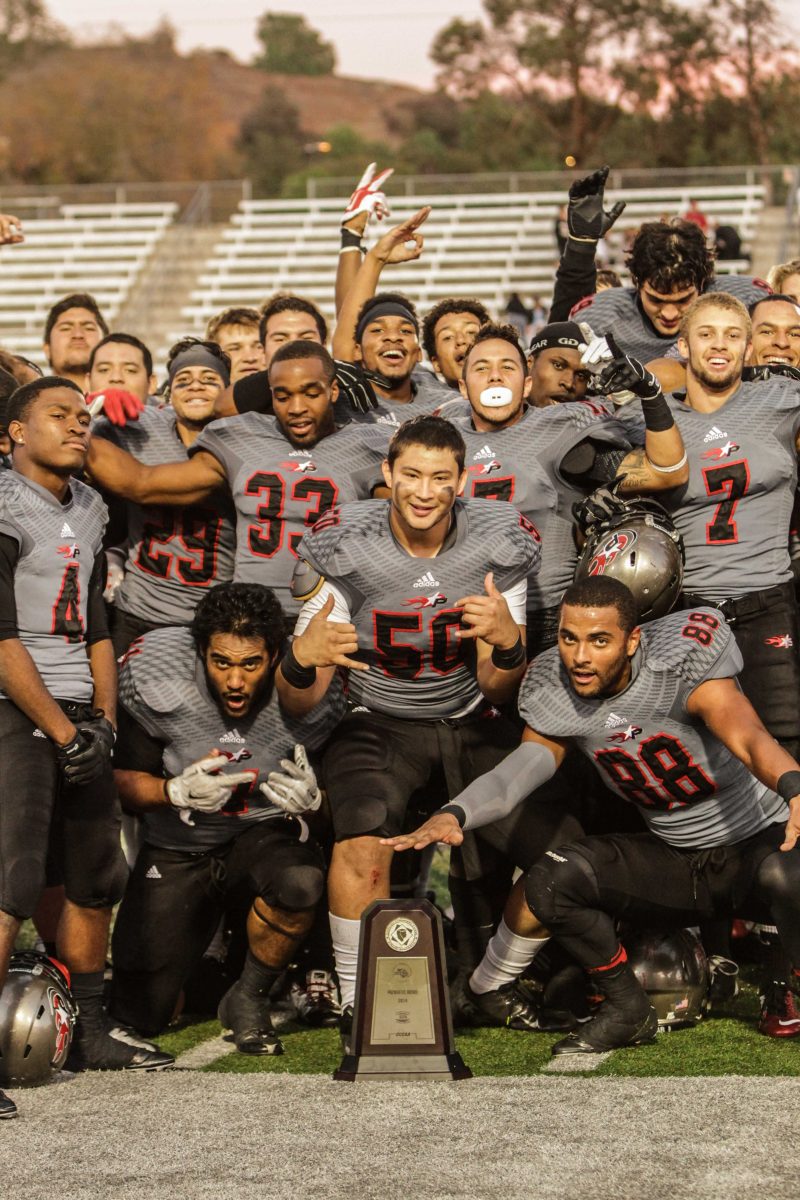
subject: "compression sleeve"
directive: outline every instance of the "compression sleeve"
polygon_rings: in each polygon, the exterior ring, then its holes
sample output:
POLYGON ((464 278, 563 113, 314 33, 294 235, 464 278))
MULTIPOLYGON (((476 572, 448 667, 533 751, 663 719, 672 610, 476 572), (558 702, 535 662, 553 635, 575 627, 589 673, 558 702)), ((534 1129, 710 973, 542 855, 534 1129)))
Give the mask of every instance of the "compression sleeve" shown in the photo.
POLYGON ((98 554, 90 579, 87 609, 87 644, 91 645, 110 638, 106 613, 106 608, 103 598, 107 572, 105 556, 102 552, 98 554))
POLYGON ((233 386, 233 402, 237 412, 241 414, 252 411, 264 414, 273 414, 272 395, 267 371, 259 371, 238 380, 233 386))
POLYGON ((124 707, 119 705, 117 739, 114 749, 114 768, 121 770, 142 772, 160 777, 164 774, 163 765, 164 745, 147 732, 124 707))
POLYGON ((552 304, 548 319, 549 323, 567 321, 573 307, 586 297, 596 293, 596 265, 595 261, 596 243, 582 243, 568 239, 557 269, 555 277, 552 304))
POLYGON ((490 771, 475 780, 440 811, 454 813, 463 829, 478 828, 504 818, 530 794, 550 779, 558 769, 553 753, 539 742, 523 742, 523 743, 490 771))
POLYGON ((5 534, 0 534, 0 640, 15 638, 19 636, 14 585, 14 572, 20 550, 17 540, 5 534))

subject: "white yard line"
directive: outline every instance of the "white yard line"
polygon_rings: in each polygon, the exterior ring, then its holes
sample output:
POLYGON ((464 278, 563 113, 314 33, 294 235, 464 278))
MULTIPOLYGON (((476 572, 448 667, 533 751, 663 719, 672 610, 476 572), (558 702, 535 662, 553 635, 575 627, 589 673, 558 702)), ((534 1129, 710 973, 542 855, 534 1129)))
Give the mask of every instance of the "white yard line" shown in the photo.
POLYGON ((235 1051, 235 1044, 221 1035, 209 1039, 193 1047, 176 1058, 175 1066, 182 1069, 199 1070, 217 1060, 230 1054, 235 1051))
POLYGON ((561 1074, 576 1073, 595 1070, 612 1055, 613 1051, 592 1054, 587 1053, 577 1054, 560 1055, 553 1058, 542 1068, 542 1072, 561 1074))

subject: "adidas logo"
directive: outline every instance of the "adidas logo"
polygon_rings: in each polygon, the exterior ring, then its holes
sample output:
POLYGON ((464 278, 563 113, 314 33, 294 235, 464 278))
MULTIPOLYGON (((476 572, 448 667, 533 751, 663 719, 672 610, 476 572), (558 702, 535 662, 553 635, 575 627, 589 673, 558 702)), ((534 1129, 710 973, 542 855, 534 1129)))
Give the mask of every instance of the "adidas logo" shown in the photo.
POLYGON ((33 732, 32 737, 45 738, 46 736, 40 728, 36 728, 33 732))
POLYGON ((494 459, 494 452, 487 443, 486 445, 473 455, 473 461, 476 461, 486 459, 494 459))
POLYGON ((622 716, 617 715, 612 712, 609 716, 605 723, 605 728, 613 728, 620 725, 627 725, 628 723, 627 718, 622 716))
POLYGON ((237 728, 232 731, 219 737, 219 743, 231 743, 244 744, 247 740, 239 734, 237 728))
POLYGON ((159 879, 159 880, 163 877, 154 863, 148 870, 145 877, 148 879, 159 879))
POLYGON ((60 538, 76 538, 77 536, 71 528, 66 520, 62 526, 60 534, 60 538))
POLYGON ((308 455, 308 450, 299 449, 289 452, 288 457, 297 457, 306 458, 308 455))
POLYGON ((703 439, 704 443, 715 441, 729 438, 727 432, 721 431, 718 426, 713 426, 708 432, 703 439))
POLYGON ((432 572, 428 571, 424 575, 414 582, 413 587, 416 588, 427 588, 429 587, 438 588, 440 585, 439 581, 434 578, 432 572))
POLYGON ((387 414, 378 416, 376 419, 376 423, 380 423, 392 426, 392 427, 399 428, 401 423, 394 412, 390 412, 387 414))

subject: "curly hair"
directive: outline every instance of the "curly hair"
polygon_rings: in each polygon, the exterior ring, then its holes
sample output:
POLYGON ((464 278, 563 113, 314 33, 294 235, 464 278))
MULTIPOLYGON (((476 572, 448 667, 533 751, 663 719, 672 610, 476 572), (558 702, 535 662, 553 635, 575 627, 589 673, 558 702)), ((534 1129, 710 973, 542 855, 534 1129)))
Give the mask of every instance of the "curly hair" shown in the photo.
POLYGON ((432 361, 436 355, 435 338, 436 325, 442 317, 452 314, 461 313, 470 314, 477 318, 480 325, 487 323, 491 320, 490 314, 482 302, 476 299, 468 298, 449 297, 436 303, 425 316, 422 323, 421 338, 423 347, 428 359, 432 361))
POLYGON ((245 638, 262 638, 271 657, 282 649, 288 633, 286 620, 281 606, 273 590, 260 584, 226 582, 213 587, 203 597, 197 607, 191 625, 191 633, 198 652, 204 654, 214 633, 223 633, 245 638))
POLYGON ((635 237, 625 262, 636 287, 641 288, 645 283, 664 295, 682 288, 695 287, 702 292, 713 273, 714 253, 708 247, 702 230, 693 222, 676 219, 669 222, 649 222, 642 225, 635 237))

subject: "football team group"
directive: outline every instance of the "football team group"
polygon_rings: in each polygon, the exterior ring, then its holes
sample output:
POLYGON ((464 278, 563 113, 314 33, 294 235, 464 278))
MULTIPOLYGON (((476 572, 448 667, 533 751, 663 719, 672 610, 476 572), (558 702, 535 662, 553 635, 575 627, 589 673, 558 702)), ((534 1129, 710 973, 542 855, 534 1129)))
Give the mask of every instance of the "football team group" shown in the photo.
MULTIPOLYGON (((425 895, 435 845, 449 847, 448 945, 455 1021, 561 1033, 554 1055, 590 1054, 652 1042, 660 1022, 691 1021, 738 988, 732 921, 750 921, 760 944, 762 1034, 800 1037, 795 991, 800 984, 800 668, 793 523, 800 427, 800 262, 774 268, 769 285, 743 275, 717 276, 703 229, 680 219, 643 224, 628 249, 631 285, 598 289, 595 248, 624 207, 605 208, 606 167, 572 184, 550 319, 528 345, 472 298, 447 297, 420 319, 407 296, 382 289, 384 270, 422 255, 426 208, 364 247, 367 222, 388 216, 383 173, 368 168, 343 213, 332 349, 322 312, 307 298, 279 294, 257 310, 230 308, 172 347, 160 388, 149 349, 134 333, 110 332, 92 296, 74 293, 52 307, 43 337, 47 374, 8 347, 0 357, 0 898, 0 1081, 11 1090, 61 1069, 160 1070, 174 1061, 151 1040, 184 1013, 216 1014, 243 1055, 281 1054, 273 1013, 291 1005, 297 1020, 351 1033, 362 912, 376 898, 425 895), (33 919, 39 950, 16 950, 22 924, 33 919)), ((25 241, 20 220, 0 215, 0 244, 25 241)), ((16 1116, 14 1099, 0 1091, 0 1117, 16 1116)))

